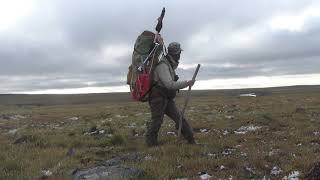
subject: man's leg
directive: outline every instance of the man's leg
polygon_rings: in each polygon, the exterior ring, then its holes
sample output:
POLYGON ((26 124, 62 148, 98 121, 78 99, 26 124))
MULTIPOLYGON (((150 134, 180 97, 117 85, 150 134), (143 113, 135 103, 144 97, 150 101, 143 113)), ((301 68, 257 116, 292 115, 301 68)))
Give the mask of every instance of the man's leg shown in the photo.
POLYGON ((153 146, 158 144, 157 137, 158 139, 158 133, 160 128, 163 121, 165 110, 167 104, 167 100, 165 98, 161 97, 153 97, 149 99, 149 104, 151 112, 151 121, 148 121, 147 124, 146 140, 146 144, 149 146, 153 146))
MULTIPOLYGON (((165 112, 176 124, 176 129, 178 130, 180 118, 180 112, 176 106, 175 101, 172 99, 170 99, 167 104, 165 112)), ((184 117, 182 120, 182 127, 181 132, 184 137, 190 144, 194 144, 195 142, 192 130, 190 126, 184 117)))

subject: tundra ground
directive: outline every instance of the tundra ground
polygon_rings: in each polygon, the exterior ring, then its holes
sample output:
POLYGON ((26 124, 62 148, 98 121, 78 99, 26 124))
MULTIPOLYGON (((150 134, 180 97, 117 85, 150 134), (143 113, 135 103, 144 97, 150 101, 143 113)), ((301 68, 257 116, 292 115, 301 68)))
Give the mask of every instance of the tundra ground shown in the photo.
MULTIPOLYGON (((102 94, 86 96, 82 95, 72 95, 72 100, 58 103, 57 99, 66 99, 71 96, 56 97, 51 95, 33 96, 28 100, 20 96, 0 97, 0 151, 0 179, 37 179, 47 172, 52 173, 49 178, 54 179, 70 179, 73 169, 90 167, 102 161, 118 156, 137 152, 143 157, 138 161, 127 161, 126 165, 144 170, 146 179, 176 179, 181 178, 196 179, 205 174, 213 179, 260 179, 264 178, 279 179, 296 174, 302 179, 313 165, 320 160, 320 94, 318 90, 310 91, 302 89, 294 90, 289 88, 280 90, 248 90, 249 93, 256 93, 258 97, 239 97, 240 91, 233 91, 214 93, 203 91, 193 94, 185 115, 194 130, 195 137, 199 145, 189 145, 185 142, 177 142, 174 123, 166 117, 159 134, 160 146, 148 149, 144 144, 144 134, 146 127, 146 123, 150 117, 148 103, 133 102, 129 99, 123 101, 123 94, 118 95, 120 100, 115 97, 110 101, 102 94), (41 96, 41 103, 37 102, 41 96)), ((177 98, 177 105, 182 108, 183 94, 177 98)))

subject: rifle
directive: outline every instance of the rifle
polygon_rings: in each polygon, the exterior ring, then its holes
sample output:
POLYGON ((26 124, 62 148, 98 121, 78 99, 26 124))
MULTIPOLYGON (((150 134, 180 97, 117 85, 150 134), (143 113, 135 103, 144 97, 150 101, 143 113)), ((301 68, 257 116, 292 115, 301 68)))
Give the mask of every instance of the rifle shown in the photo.
POLYGON ((149 58, 152 53, 157 49, 160 44, 158 43, 157 42, 158 37, 160 32, 162 28, 163 23, 162 23, 165 13, 165 7, 163 7, 160 17, 158 18, 158 22, 155 29, 156 31, 156 33, 154 39, 154 43, 155 45, 151 52, 149 54, 138 68, 139 71, 142 71, 144 65, 145 65, 149 58))
MULTIPOLYGON (((178 134, 178 138, 180 141, 181 137, 182 121, 185 111, 186 108, 189 100, 190 98, 191 86, 189 86, 189 88, 187 92, 187 97, 186 97, 184 106, 180 115, 179 124, 178 134)), ((194 81, 196 77, 200 68, 200 64, 198 64, 196 69, 193 75, 192 81, 193 79, 194 81)))
POLYGON ((154 39, 154 43, 156 43, 156 41, 160 32, 162 28, 163 24, 162 22, 165 14, 165 7, 163 7, 160 17, 158 18, 158 22, 155 29, 156 30, 156 34, 154 39))

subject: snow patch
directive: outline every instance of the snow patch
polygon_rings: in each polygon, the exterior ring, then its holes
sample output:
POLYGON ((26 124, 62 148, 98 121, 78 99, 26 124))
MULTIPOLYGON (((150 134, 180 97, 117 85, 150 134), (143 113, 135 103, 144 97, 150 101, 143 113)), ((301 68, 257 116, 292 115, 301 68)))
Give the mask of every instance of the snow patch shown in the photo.
POLYGON ((248 126, 242 126, 238 129, 235 131, 233 132, 236 134, 246 134, 248 132, 252 132, 262 128, 261 126, 255 126, 252 125, 248 126))
POLYGON ((210 130, 203 128, 205 129, 200 129, 200 132, 203 133, 208 133, 209 131, 210 130))
POLYGON ((115 115, 116 118, 127 118, 129 116, 125 115, 123 116, 119 114, 115 115))
POLYGON ((272 169, 270 174, 276 176, 280 174, 281 174, 282 170, 277 166, 274 166, 272 169))
POLYGON ((235 152, 235 149, 228 149, 230 148, 226 149, 221 153, 226 156, 228 155, 231 155, 234 150, 235 152))
POLYGON ((52 172, 49 170, 42 170, 41 173, 43 177, 48 177, 52 175, 52 172))
POLYGON ((171 135, 176 136, 176 133, 173 131, 169 131, 168 130, 167 135, 171 135))
POLYGON ((229 132, 228 130, 224 130, 223 133, 224 137, 225 136, 230 133, 229 132))
POLYGON ((79 120, 79 118, 77 117, 72 117, 68 119, 74 121, 79 120))
POLYGON ((300 172, 298 171, 294 171, 292 172, 287 176, 283 177, 282 180, 299 180, 300 172))
POLYGON ((249 93, 247 94, 241 94, 238 96, 243 97, 254 97, 258 96, 254 93, 249 93))
POLYGON ((198 174, 201 180, 207 180, 211 178, 213 176, 210 175, 206 172, 199 172, 198 174))

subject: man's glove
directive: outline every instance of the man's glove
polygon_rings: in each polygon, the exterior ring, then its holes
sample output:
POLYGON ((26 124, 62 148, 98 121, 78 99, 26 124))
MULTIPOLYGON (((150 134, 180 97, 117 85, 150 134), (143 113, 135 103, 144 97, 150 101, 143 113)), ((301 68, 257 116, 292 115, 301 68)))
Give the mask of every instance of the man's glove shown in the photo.
POLYGON ((187 83, 188 86, 193 86, 195 82, 195 80, 189 80, 187 83))
POLYGON ((174 77, 174 81, 178 81, 179 77, 180 76, 176 75, 174 77))

